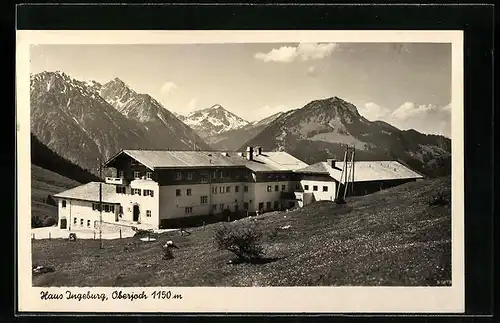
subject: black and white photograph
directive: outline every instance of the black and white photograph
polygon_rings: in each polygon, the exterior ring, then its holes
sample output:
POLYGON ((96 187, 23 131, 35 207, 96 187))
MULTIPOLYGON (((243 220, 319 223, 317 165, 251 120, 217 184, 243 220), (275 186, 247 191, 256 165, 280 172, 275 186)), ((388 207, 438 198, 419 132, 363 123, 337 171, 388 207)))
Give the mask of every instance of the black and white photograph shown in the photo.
MULTIPOLYGON (((331 294, 338 288, 373 288, 366 298, 376 295, 376 288, 435 288, 436 294, 463 287, 463 255, 457 247, 463 238, 460 193, 451 187, 462 183, 460 150, 462 110, 460 60, 461 33, 439 32, 425 41, 429 33, 419 35, 385 32, 377 36, 366 33, 276 33, 261 31, 252 35, 227 32, 210 38, 210 33, 184 32, 195 37, 189 42, 176 37, 136 37, 132 43, 96 30, 81 38, 61 33, 27 35, 22 75, 18 76, 25 100, 18 103, 17 128, 27 154, 18 167, 24 171, 26 196, 19 232, 22 247, 23 287, 36 288, 35 299, 84 298, 89 308, 107 305, 99 298, 135 298, 145 288, 150 299, 162 295, 171 299, 188 298, 189 287, 252 287, 238 291, 237 300, 257 290, 285 287, 305 288, 309 296, 313 286, 331 294), (105 287, 106 296, 97 290, 105 287)), ((379 302, 392 294, 386 289, 379 302)))

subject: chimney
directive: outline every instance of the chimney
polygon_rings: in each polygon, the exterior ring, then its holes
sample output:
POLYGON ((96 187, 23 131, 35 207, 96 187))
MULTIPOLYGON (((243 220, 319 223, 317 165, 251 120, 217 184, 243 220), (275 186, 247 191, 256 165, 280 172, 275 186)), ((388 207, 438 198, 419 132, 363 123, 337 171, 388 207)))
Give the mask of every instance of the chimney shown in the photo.
POLYGON ((256 149, 256 155, 261 155, 262 153, 262 147, 260 146, 255 147, 256 149))
POLYGON ((246 154, 247 160, 253 160, 253 148, 254 147, 248 146, 246 150, 246 154))
POLYGON ((330 167, 335 168, 336 166, 336 159, 327 159, 327 162, 330 167))

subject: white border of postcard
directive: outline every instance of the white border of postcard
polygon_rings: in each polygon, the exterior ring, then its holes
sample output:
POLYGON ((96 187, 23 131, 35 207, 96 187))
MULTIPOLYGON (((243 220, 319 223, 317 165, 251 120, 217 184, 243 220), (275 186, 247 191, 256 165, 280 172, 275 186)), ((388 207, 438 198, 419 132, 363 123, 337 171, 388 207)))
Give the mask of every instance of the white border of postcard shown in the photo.
POLYGON ((124 313, 157 312, 217 312, 336 313, 340 312, 347 313, 464 313, 464 217, 463 92, 463 31, 214 31, 22 31, 17 31, 16 74, 17 161, 18 235, 17 241, 18 261, 18 312, 119 312, 124 313), (452 43, 452 286, 434 287, 253 287, 244 288, 228 287, 186 287, 110 288, 93 287, 85 288, 57 287, 44 288, 32 287, 30 225, 31 204, 30 143, 30 99, 29 50, 31 45, 44 44, 135 44, 242 43, 247 42, 283 43, 288 42, 390 42, 452 43), (139 293, 143 290, 147 293, 159 289, 183 295, 183 299, 155 300, 150 297, 146 300, 120 300, 109 297, 107 301, 95 300, 41 300, 40 292, 62 293, 67 290, 74 292, 111 293, 116 290, 139 293))

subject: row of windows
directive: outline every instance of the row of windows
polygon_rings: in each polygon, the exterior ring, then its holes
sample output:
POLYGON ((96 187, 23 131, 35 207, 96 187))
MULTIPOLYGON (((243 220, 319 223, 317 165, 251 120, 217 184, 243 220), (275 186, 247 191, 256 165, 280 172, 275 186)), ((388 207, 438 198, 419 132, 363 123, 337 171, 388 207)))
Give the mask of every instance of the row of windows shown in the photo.
MULTIPOLYGON (((103 211, 106 212, 114 213, 115 211, 115 205, 111 204, 102 203, 103 211)), ((100 211, 100 204, 98 203, 92 203, 92 210, 96 211, 100 211)))
MULTIPOLYGON (((230 171, 214 171, 212 174, 212 179, 221 178, 233 177, 237 179, 241 177, 246 178, 248 178, 250 174, 249 172, 243 172, 239 171, 231 173, 230 171)), ((208 174, 203 172, 200 176, 200 180, 203 184, 208 182, 208 174)), ((175 177, 176 180, 182 180, 183 178, 183 172, 176 172, 175 177)), ((193 172, 187 172, 184 177, 188 180, 192 180, 193 176, 193 172)))
MULTIPOLYGON (((272 202, 266 202, 266 210, 277 209, 279 208, 279 201, 274 201, 274 203, 272 202)), ((258 208, 260 211, 264 210, 264 204, 262 201, 260 204, 259 202, 258 208)))
MULTIPOLYGON (((133 174, 134 179, 140 179, 144 176, 147 179, 152 179, 152 172, 145 172, 143 176, 143 173, 139 171, 134 171, 133 174)), ((124 178, 124 171, 120 170, 119 172, 118 170, 118 177, 120 178, 124 178)))
MULTIPOLYGON (((272 192, 272 187, 273 186, 269 185, 267 187, 267 192, 272 192)), ((286 185, 281 185, 281 191, 286 191, 286 185)), ((274 187, 274 191, 279 191, 279 185, 275 185, 274 187)))
POLYGON ((137 188, 133 188, 132 190, 131 188, 131 194, 134 195, 138 195, 149 196, 154 197, 154 191, 152 190, 146 189, 142 190, 137 188))
MULTIPOLYGON (((78 221, 79 220, 75 217, 73 220, 73 224, 76 225, 77 225, 78 221)), ((91 220, 87 220, 87 227, 90 228, 91 226, 91 220)), ((84 226, 84 219, 80 219, 80 226, 84 226)), ((94 221, 94 228, 97 228, 97 221, 94 221)))
MULTIPOLYGON (((323 186, 322 189, 323 192, 327 192, 328 190, 328 186, 323 186)), ((313 185, 313 189, 311 190, 315 191, 318 191, 318 187, 317 185, 313 185)), ((304 190, 307 190, 305 191, 309 190, 309 185, 304 185, 304 190)))

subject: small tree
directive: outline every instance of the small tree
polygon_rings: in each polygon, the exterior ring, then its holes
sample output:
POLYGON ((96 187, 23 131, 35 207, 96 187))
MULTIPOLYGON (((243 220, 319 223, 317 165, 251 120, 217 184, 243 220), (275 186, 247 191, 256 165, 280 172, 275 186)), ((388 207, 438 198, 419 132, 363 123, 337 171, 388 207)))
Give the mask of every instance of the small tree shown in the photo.
POLYGON ((57 203, 56 202, 51 195, 48 195, 46 201, 46 203, 53 206, 57 206, 57 203))
POLYGON ((239 227, 239 228, 228 225, 224 225, 223 227, 216 231, 214 238, 216 245, 219 250, 228 250, 237 256, 240 262, 247 262, 252 260, 261 258, 264 254, 263 249, 261 245, 262 233, 253 227, 239 227))

